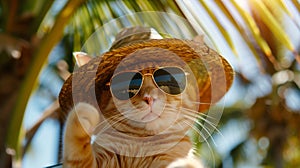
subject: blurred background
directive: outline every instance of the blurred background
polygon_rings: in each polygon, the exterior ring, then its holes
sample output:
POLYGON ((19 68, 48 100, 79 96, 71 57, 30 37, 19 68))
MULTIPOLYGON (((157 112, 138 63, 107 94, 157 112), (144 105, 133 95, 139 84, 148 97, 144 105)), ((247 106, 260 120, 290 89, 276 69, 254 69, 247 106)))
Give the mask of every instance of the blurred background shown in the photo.
POLYGON ((72 52, 81 50, 85 42, 93 33, 104 25, 108 25, 107 34, 100 40, 99 52, 105 52, 114 39, 108 34, 115 34, 124 27, 129 27, 133 25, 148 25, 155 26, 158 32, 165 32, 171 34, 180 33, 178 37, 190 39, 194 36, 203 32, 214 48, 230 62, 236 72, 233 86, 222 102, 226 104, 221 119, 217 127, 219 131, 215 131, 206 141, 200 141, 197 136, 193 138, 197 147, 198 152, 204 162, 211 167, 237 168, 270 167, 280 168, 287 167, 300 167, 300 55, 300 0, 224 0, 220 1, 196 0, 181 1, 177 0, 146 1, 87 0, 0 0, 0 129, 0 167, 45 167, 61 163, 61 140, 64 116, 61 115, 57 100, 58 95, 64 81, 73 70, 75 65, 72 52), (146 11, 165 12, 177 16, 163 18, 159 15, 144 18, 123 16, 132 16, 137 12, 148 12, 146 11), (183 26, 179 24, 178 17, 185 19, 183 26), (122 17, 122 21, 111 23, 113 19, 122 17))

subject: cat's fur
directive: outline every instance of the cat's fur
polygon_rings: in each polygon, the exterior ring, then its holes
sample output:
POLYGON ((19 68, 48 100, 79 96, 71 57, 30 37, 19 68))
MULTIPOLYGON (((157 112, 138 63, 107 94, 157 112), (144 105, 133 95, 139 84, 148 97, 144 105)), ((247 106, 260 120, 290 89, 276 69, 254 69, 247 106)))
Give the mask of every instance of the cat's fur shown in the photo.
POLYGON ((111 96, 109 91, 102 95, 102 99, 108 100, 100 105, 101 115, 95 107, 83 102, 77 104, 69 114, 66 124, 64 140, 63 159, 64 167, 76 167, 85 168, 89 167, 130 168, 150 167, 157 168, 201 168, 202 166, 198 160, 189 155, 192 151, 192 143, 186 133, 196 119, 198 110, 198 104, 192 102, 199 102, 195 85, 188 79, 187 87, 182 94, 175 96, 168 95, 157 88, 150 76, 145 76, 144 82, 138 95, 127 101, 121 101, 111 96), (92 133, 96 137, 92 141, 92 133), (154 114, 149 113, 150 108, 154 114), (146 137, 154 137, 150 139, 146 137), (150 115, 147 117, 143 116, 150 115))

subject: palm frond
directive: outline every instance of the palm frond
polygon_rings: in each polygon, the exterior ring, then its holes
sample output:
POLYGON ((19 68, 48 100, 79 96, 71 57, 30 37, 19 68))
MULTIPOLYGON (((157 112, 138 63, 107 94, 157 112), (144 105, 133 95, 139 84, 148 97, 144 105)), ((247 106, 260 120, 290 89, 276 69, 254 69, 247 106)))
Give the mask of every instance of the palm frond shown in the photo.
POLYGON ((262 1, 258 0, 253 0, 249 2, 252 2, 254 4, 250 4, 255 6, 256 7, 251 9, 256 9, 256 11, 264 23, 273 34, 276 35, 277 39, 281 42, 281 44, 285 46, 294 53, 295 53, 295 57, 298 62, 299 63, 300 63, 300 59, 297 57, 299 57, 292 42, 290 40, 288 36, 285 32, 280 24, 271 13, 269 10, 262 1))
MULTIPOLYGON (((67 27, 77 33, 72 33, 73 37, 74 49, 76 51, 81 50, 83 45, 87 51, 92 51, 97 48, 98 48, 97 54, 102 53, 108 49, 114 39, 114 37, 122 28, 140 25, 153 27, 163 36, 172 35, 179 38, 189 37, 191 38, 196 35, 195 31, 184 19, 181 15, 180 10, 174 2, 168 1, 164 3, 172 5, 169 7, 164 6, 162 2, 156 1, 151 1, 147 2, 143 1, 95 1, 93 0, 89 1, 77 11, 72 20, 72 24, 67 27), (99 41, 95 44, 84 45, 90 37, 99 41), (89 25, 82 27, 78 25, 89 25)), ((91 55, 96 54, 92 52, 91 55)))
POLYGON ((275 64, 276 64, 276 61, 274 57, 270 48, 267 43, 262 37, 260 33, 260 31, 258 27, 255 22, 255 21, 247 11, 241 8, 239 4, 234 0, 231 0, 231 2, 239 13, 245 22, 245 23, 250 30, 255 39, 257 43, 263 51, 268 57, 271 62, 275 64))
POLYGON ((25 109, 29 98, 31 94, 36 83, 37 78, 40 71, 46 60, 49 53, 54 46, 59 41, 63 34, 64 27, 67 23, 69 19, 77 8, 85 1, 83 0, 79 1, 70 1, 66 4, 64 8, 57 17, 56 21, 51 30, 42 40, 40 45, 36 51, 29 70, 26 77, 24 82, 23 82, 20 90, 15 108, 11 115, 11 121, 8 130, 9 134, 6 139, 7 147, 16 150, 17 154, 17 158, 20 155, 19 138, 21 127, 25 109))
POLYGON ((200 4, 204 7, 205 11, 207 12, 209 16, 217 27, 223 36, 226 41, 233 52, 237 55, 237 52, 232 40, 232 38, 228 32, 228 31, 225 30, 225 26, 221 24, 223 23, 218 19, 217 18, 216 16, 210 8, 207 3, 207 1, 201 0, 199 0, 200 4))
POLYGON ((300 4, 298 0, 292 0, 293 5, 297 8, 298 12, 300 12, 300 4))
POLYGON ((244 41, 251 51, 255 57, 258 63, 260 68, 262 68, 261 61, 261 59, 258 53, 250 39, 247 35, 247 34, 246 30, 242 27, 242 25, 237 22, 237 19, 235 19, 231 12, 230 12, 228 8, 224 2, 225 1, 216 1, 216 5, 220 8, 221 12, 225 15, 228 20, 234 27, 239 33, 242 37, 243 37, 244 41))

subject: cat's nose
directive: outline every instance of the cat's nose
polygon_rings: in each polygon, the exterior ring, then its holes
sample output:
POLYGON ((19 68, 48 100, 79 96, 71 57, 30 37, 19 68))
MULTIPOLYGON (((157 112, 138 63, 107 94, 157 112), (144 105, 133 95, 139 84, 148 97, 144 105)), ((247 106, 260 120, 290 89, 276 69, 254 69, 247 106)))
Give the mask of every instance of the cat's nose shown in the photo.
POLYGON ((143 98, 143 99, 148 105, 152 106, 153 102, 153 97, 148 95, 145 95, 143 98))

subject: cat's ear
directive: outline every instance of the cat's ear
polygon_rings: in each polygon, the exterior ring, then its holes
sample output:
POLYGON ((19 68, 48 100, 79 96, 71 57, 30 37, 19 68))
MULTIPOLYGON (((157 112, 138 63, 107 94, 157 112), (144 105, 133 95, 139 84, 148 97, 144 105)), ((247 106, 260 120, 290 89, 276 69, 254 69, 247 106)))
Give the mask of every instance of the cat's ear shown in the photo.
POLYGON ((76 63, 78 66, 79 67, 83 66, 84 65, 89 62, 92 58, 92 57, 83 52, 73 52, 73 55, 76 61, 76 63))
POLYGON ((197 43, 204 44, 204 35, 202 34, 203 35, 198 35, 194 37, 192 41, 193 41, 197 43))

